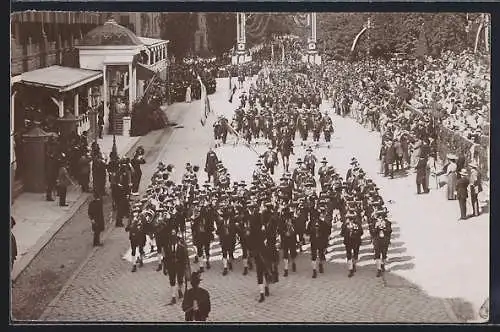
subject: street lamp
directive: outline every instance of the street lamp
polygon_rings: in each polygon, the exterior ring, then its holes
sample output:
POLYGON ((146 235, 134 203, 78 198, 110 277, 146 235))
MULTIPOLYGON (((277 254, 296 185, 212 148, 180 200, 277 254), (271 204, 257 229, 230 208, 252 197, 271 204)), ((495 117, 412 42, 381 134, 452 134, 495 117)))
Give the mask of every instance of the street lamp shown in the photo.
POLYGON ((113 102, 111 103, 112 111, 111 116, 112 114, 112 121, 113 125, 112 127, 113 141, 112 150, 110 154, 110 160, 117 160, 118 156, 116 144, 116 139, 115 132, 116 134, 115 121, 116 97, 118 92, 118 86, 117 81, 113 80, 110 85, 110 93, 113 102))

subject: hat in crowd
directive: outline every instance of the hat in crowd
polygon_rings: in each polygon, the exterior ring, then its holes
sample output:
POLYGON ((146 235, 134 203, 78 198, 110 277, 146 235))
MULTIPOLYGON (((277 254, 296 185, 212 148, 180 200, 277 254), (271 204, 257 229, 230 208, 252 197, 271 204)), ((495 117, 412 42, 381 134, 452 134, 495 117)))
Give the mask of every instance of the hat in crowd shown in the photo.
POLYGON ((477 163, 473 162, 472 161, 469 165, 470 167, 475 168, 477 169, 478 167, 477 163))
POLYGON ((298 158, 296 162, 298 164, 302 164, 303 163, 301 159, 302 158, 298 158))
POLYGON ((246 186, 246 184, 244 180, 242 180, 239 184, 239 186, 246 186))
POLYGON ((195 271, 196 272, 192 272, 190 281, 191 281, 192 285, 194 283, 198 283, 202 280, 199 272, 195 271))
POLYGON ((325 158, 324 156, 321 162, 321 163, 325 163, 325 164, 329 162, 326 160, 326 156, 325 158))
POLYGON ((459 158, 454 154, 450 153, 448 155, 447 153, 447 158, 451 160, 455 160, 459 158))
POLYGON ((305 150, 308 152, 312 152, 313 151, 311 147, 309 147, 305 150))
POLYGON ((465 169, 461 169, 459 173, 459 174, 463 176, 467 176, 468 174, 466 170, 465 169))
POLYGON ((356 214, 354 213, 347 213, 346 216, 347 219, 354 219, 356 216, 356 214))

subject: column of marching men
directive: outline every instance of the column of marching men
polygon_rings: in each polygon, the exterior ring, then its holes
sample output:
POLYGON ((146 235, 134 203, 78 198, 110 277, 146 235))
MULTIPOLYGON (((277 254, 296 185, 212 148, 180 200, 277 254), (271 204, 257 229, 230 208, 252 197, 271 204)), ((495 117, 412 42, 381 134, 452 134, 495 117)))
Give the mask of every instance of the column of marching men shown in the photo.
POLYGON ((333 123, 326 111, 323 115, 319 109, 322 102, 322 88, 304 75, 292 72, 279 70, 261 70, 257 78, 256 83, 251 85, 248 91, 242 91, 240 98, 240 105, 235 111, 231 121, 224 116, 220 116, 214 124, 214 136, 217 144, 226 144, 228 131, 233 133, 249 144, 256 144, 263 141, 270 142, 273 149, 279 151, 285 156, 291 141, 295 140, 297 131, 303 144, 312 143, 318 148, 322 134, 327 146, 330 147, 331 138, 334 131, 333 123))
POLYGON ((329 240, 333 232, 339 231, 344 240, 349 277, 354 276, 364 226, 370 232, 378 278, 384 271, 391 234, 391 223, 387 218, 387 210, 375 184, 365 174, 354 157, 345 179, 323 158, 317 171, 320 186, 316 185, 314 155, 310 147, 303 159, 313 159, 312 163, 304 163, 300 157, 292 172, 284 171, 279 183, 275 183, 271 175, 271 168, 266 165, 266 157, 271 154, 276 158, 276 153, 267 152, 258 160, 249 185, 243 181, 231 183, 230 175, 213 150, 208 151, 205 169, 210 179, 200 185, 197 174, 199 167, 187 164, 181 183, 175 184, 172 180, 173 166, 159 163, 143 198, 133 203, 131 217, 127 227, 134 261, 132 271, 143 265, 147 236, 151 241, 151 250, 158 252, 158 270, 169 276, 172 292, 172 304, 176 303, 176 298, 183 298, 182 288, 186 283, 191 264, 188 251, 195 250, 194 264, 200 272, 210 269, 210 244, 217 239, 222 250, 222 275, 227 277, 232 271, 235 263, 234 252, 238 242, 243 252, 242 263, 244 276, 255 266, 261 302, 270 294, 269 285, 279 281, 280 249, 283 262, 283 278, 297 271, 296 259, 308 240, 311 246, 312 279, 325 271, 325 256, 329 240), (193 246, 189 248, 186 230, 190 226, 193 246))

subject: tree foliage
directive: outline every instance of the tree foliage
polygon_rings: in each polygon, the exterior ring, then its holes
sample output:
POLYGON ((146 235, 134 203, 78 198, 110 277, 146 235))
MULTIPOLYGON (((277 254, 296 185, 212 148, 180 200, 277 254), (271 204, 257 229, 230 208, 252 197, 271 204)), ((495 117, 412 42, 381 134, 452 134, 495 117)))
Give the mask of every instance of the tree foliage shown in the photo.
POLYGON ((419 51, 437 56, 444 50, 462 51, 466 46, 471 47, 471 40, 467 41, 465 13, 320 13, 318 17, 318 36, 322 42, 324 52, 340 57, 350 56, 350 49, 356 36, 366 24, 371 17, 372 28, 367 30, 359 39, 354 53, 358 55, 365 54, 369 51, 372 56, 383 56, 393 53, 400 53, 415 54, 419 45, 419 51))
MULTIPOLYGON (((345 58, 353 56, 363 56, 369 52, 373 56, 386 56, 393 53, 426 54, 437 56, 443 51, 447 50, 460 51, 467 47, 473 48, 478 24, 474 22, 479 14, 472 14, 468 16, 472 23, 468 34, 466 28, 467 22, 465 13, 317 13, 317 25, 318 45, 321 51, 336 57, 345 58), (359 39, 353 55, 350 50, 356 36, 371 18, 372 28, 367 30, 359 39)), ((193 48, 194 34, 197 28, 197 20, 196 13, 165 13, 162 17, 162 37, 171 40, 170 48, 176 57, 185 55, 193 48)), ((209 44, 212 52, 216 55, 220 55, 232 48, 236 41, 236 13, 207 13, 207 20, 209 44)), ((273 13, 264 33, 261 38, 253 39, 247 33, 247 41, 249 45, 260 42, 274 34, 294 34, 306 40, 310 28, 298 27, 293 18, 293 14, 273 13)), ((252 15, 265 15, 262 13, 256 13, 252 15)))
POLYGON ((182 58, 188 54, 193 47, 194 41, 194 34, 197 28, 197 18, 196 13, 162 13, 160 22, 161 36, 162 39, 166 39, 170 41, 169 48, 169 52, 173 54, 177 58, 182 58))

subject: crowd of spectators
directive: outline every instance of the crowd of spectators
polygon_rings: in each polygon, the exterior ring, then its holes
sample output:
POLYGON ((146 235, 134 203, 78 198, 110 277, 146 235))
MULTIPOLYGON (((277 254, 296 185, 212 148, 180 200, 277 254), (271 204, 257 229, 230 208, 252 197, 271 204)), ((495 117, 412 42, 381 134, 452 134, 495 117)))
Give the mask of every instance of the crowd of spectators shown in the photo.
MULTIPOLYGON (((408 103, 415 109, 428 115, 445 127, 478 144, 480 136, 489 136, 489 119, 490 81, 488 65, 480 58, 468 53, 454 54, 448 52, 438 59, 427 58, 425 62, 407 60, 400 63, 390 61, 378 60, 351 63, 343 62, 329 62, 324 73, 325 77, 330 75, 337 82, 342 81, 346 84, 359 81, 361 90, 368 84, 372 85, 375 93, 383 89, 398 96, 402 102, 408 103)), ((379 108, 376 103, 370 100, 374 108, 379 108)), ((361 96, 367 94, 360 91, 361 96)))
POLYGON ((216 89, 216 78, 218 73, 219 63, 216 58, 206 59, 197 58, 195 59, 185 59, 179 63, 172 63, 169 69, 169 78, 167 83, 170 87, 170 102, 181 102, 185 100, 186 94, 186 90, 191 86, 192 99, 200 99, 201 95, 201 86, 197 78, 199 76, 201 79, 207 90, 207 94, 213 94, 216 89))

